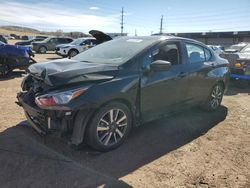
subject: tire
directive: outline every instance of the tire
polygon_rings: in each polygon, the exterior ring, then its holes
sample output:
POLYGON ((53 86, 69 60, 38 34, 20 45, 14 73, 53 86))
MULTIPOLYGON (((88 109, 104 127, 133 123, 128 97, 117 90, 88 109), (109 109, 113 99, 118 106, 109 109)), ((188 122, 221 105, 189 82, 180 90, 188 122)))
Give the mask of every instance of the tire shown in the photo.
POLYGON ((7 77, 12 71, 8 65, 1 63, 0 64, 0 77, 7 77))
POLYGON ((99 151, 108 151, 116 148, 120 146, 128 135, 131 129, 132 125, 132 118, 131 113, 128 107, 121 103, 116 102, 112 102, 100 108, 95 114, 91 120, 89 125, 87 128, 86 134, 87 139, 86 141, 89 146, 99 151))
POLYGON ((217 85, 214 85, 206 101, 203 106, 202 106, 204 110, 209 111, 214 111, 218 109, 221 104, 221 103, 223 96, 224 92, 224 88, 223 84, 219 83, 215 84, 217 85))
POLYGON ((39 46, 38 52, 42 54, 45 54, 47 52, 47 48, 45 46, 41 46, 40 48, 39 46))
POLYGON ((77 51, 79 50, 71 49, 68 53, 69 58, 76 56, 79 52, 77 51))

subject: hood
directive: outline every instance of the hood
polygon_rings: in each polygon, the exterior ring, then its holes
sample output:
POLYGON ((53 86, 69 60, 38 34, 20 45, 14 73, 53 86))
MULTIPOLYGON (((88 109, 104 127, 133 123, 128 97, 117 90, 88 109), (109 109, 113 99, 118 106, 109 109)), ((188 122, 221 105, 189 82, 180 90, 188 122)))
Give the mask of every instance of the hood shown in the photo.
POLYGON ((111 40, 113 39, 108 35, 100 31, 96 30, 90 30, 89 33, 90 34, 95 38, 97 39, 98 44, 111 40))
POLYGON ((60 60, 56 60, 48 62, 32 64, 28 69, 28 71, 30 74, 38 79, 42 80, 47 84, 51 86, 58 86, 65 85, 78 82, 84 82, 104 80, 108 80, 113 78, 113 76, 109 75, 107 75, 107 71, 113 71, 118 70, 118 66, 110 66, 106 64, 99 64, 82 62, 74 60, 66 59, 62 59, 60 60))

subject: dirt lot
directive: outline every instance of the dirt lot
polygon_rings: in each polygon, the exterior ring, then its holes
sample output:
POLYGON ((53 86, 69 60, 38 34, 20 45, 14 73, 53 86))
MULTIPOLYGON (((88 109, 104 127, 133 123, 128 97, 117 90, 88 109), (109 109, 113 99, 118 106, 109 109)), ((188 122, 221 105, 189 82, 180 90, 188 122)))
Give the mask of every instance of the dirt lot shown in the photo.
MULTIPOLYGON (((0 81, 0 167, 0 187, 93 187, 103 185, 107 187, 221 187, 250 187, 250 89, 240 90, 230 87, 223 101, 223 105, 217 112, 205 113, 196 109, 171 117, 152 122, 133 130, 126 142, 119 149, 106 153, 98 153, 85 146, 80 150, 75 150, 69 147, 66 140, 50 136, 43 138, 39 136, 27 125, 21 108, 14 103, 16 94, 20 89, 20 83, 22 79, 22 72, 15 72, 11 78, 0 81)), ((54 53, 46 55, 36 55, 36 61, 59 58, 54 53)))

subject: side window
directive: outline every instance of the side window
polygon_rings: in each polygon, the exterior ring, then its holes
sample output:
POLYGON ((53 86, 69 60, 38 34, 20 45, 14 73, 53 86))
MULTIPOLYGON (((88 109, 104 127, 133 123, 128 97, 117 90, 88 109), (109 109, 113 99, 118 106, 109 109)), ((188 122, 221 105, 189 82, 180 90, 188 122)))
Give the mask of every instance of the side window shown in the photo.
POLYGON ((58 43, 62 44, 63 43, 68 43, 67 39, 62 38, 58 38, 58 43))
POLYGON ((57 43, 57 39, 55 38, 53 38, 49 40, 49 43, 57 43))
POLYGON ((88 39, 84 41, 85 45, 90 45, 90 40, 88 39))
POLYGON ((67 43, 69 43, 73 41, 74 40, 68 38, 66 39, 65 39, 67 43))
POLYGON ((97 43, 96 40, 92 39, 91 42, 94 47, 97 43))
POLYGON ((205 57, 206 61, 207 61, 211 60, 212 56, 210 50, 209 50, 205 48, 204 49, 205 53, 205 57))
POLYGON ((153 58, 153 61, 157 60, 161 60, 168 61, 173 65, 176 65, 181 63, 180 60, 180 52, 177 44, 175 43, 169 43, 163 46, 158 49, 154 50, 152 54, 153 58))
POLYGON ((188 57, 190 63, 198 63, 205 62, 206 60, 204 49, 203 47, 198 45, 192 44, 186 44, 186 46, 188 57))

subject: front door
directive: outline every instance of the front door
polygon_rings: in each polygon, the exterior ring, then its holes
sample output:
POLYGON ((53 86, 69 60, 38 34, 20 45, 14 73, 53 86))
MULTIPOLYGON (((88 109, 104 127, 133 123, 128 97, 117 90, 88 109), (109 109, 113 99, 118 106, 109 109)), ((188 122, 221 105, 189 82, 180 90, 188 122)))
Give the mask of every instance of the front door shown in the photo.
POLYGON ((186 100, 187 79, 185 73, 186 66, 183 62, 182 57, 181 43, 172 41, 164 44, 159 47, 153 49, 144 57, 143 62, 143 69, 149 69, 151 63, 156 60, 163 60, 171 62, 171 69, 168 71, 157 71, 148 70, 150 71, 145 71, 141 79, 141 113, 142 121, 149 121, 170 112, 176 111, 182 107, 186 100))

